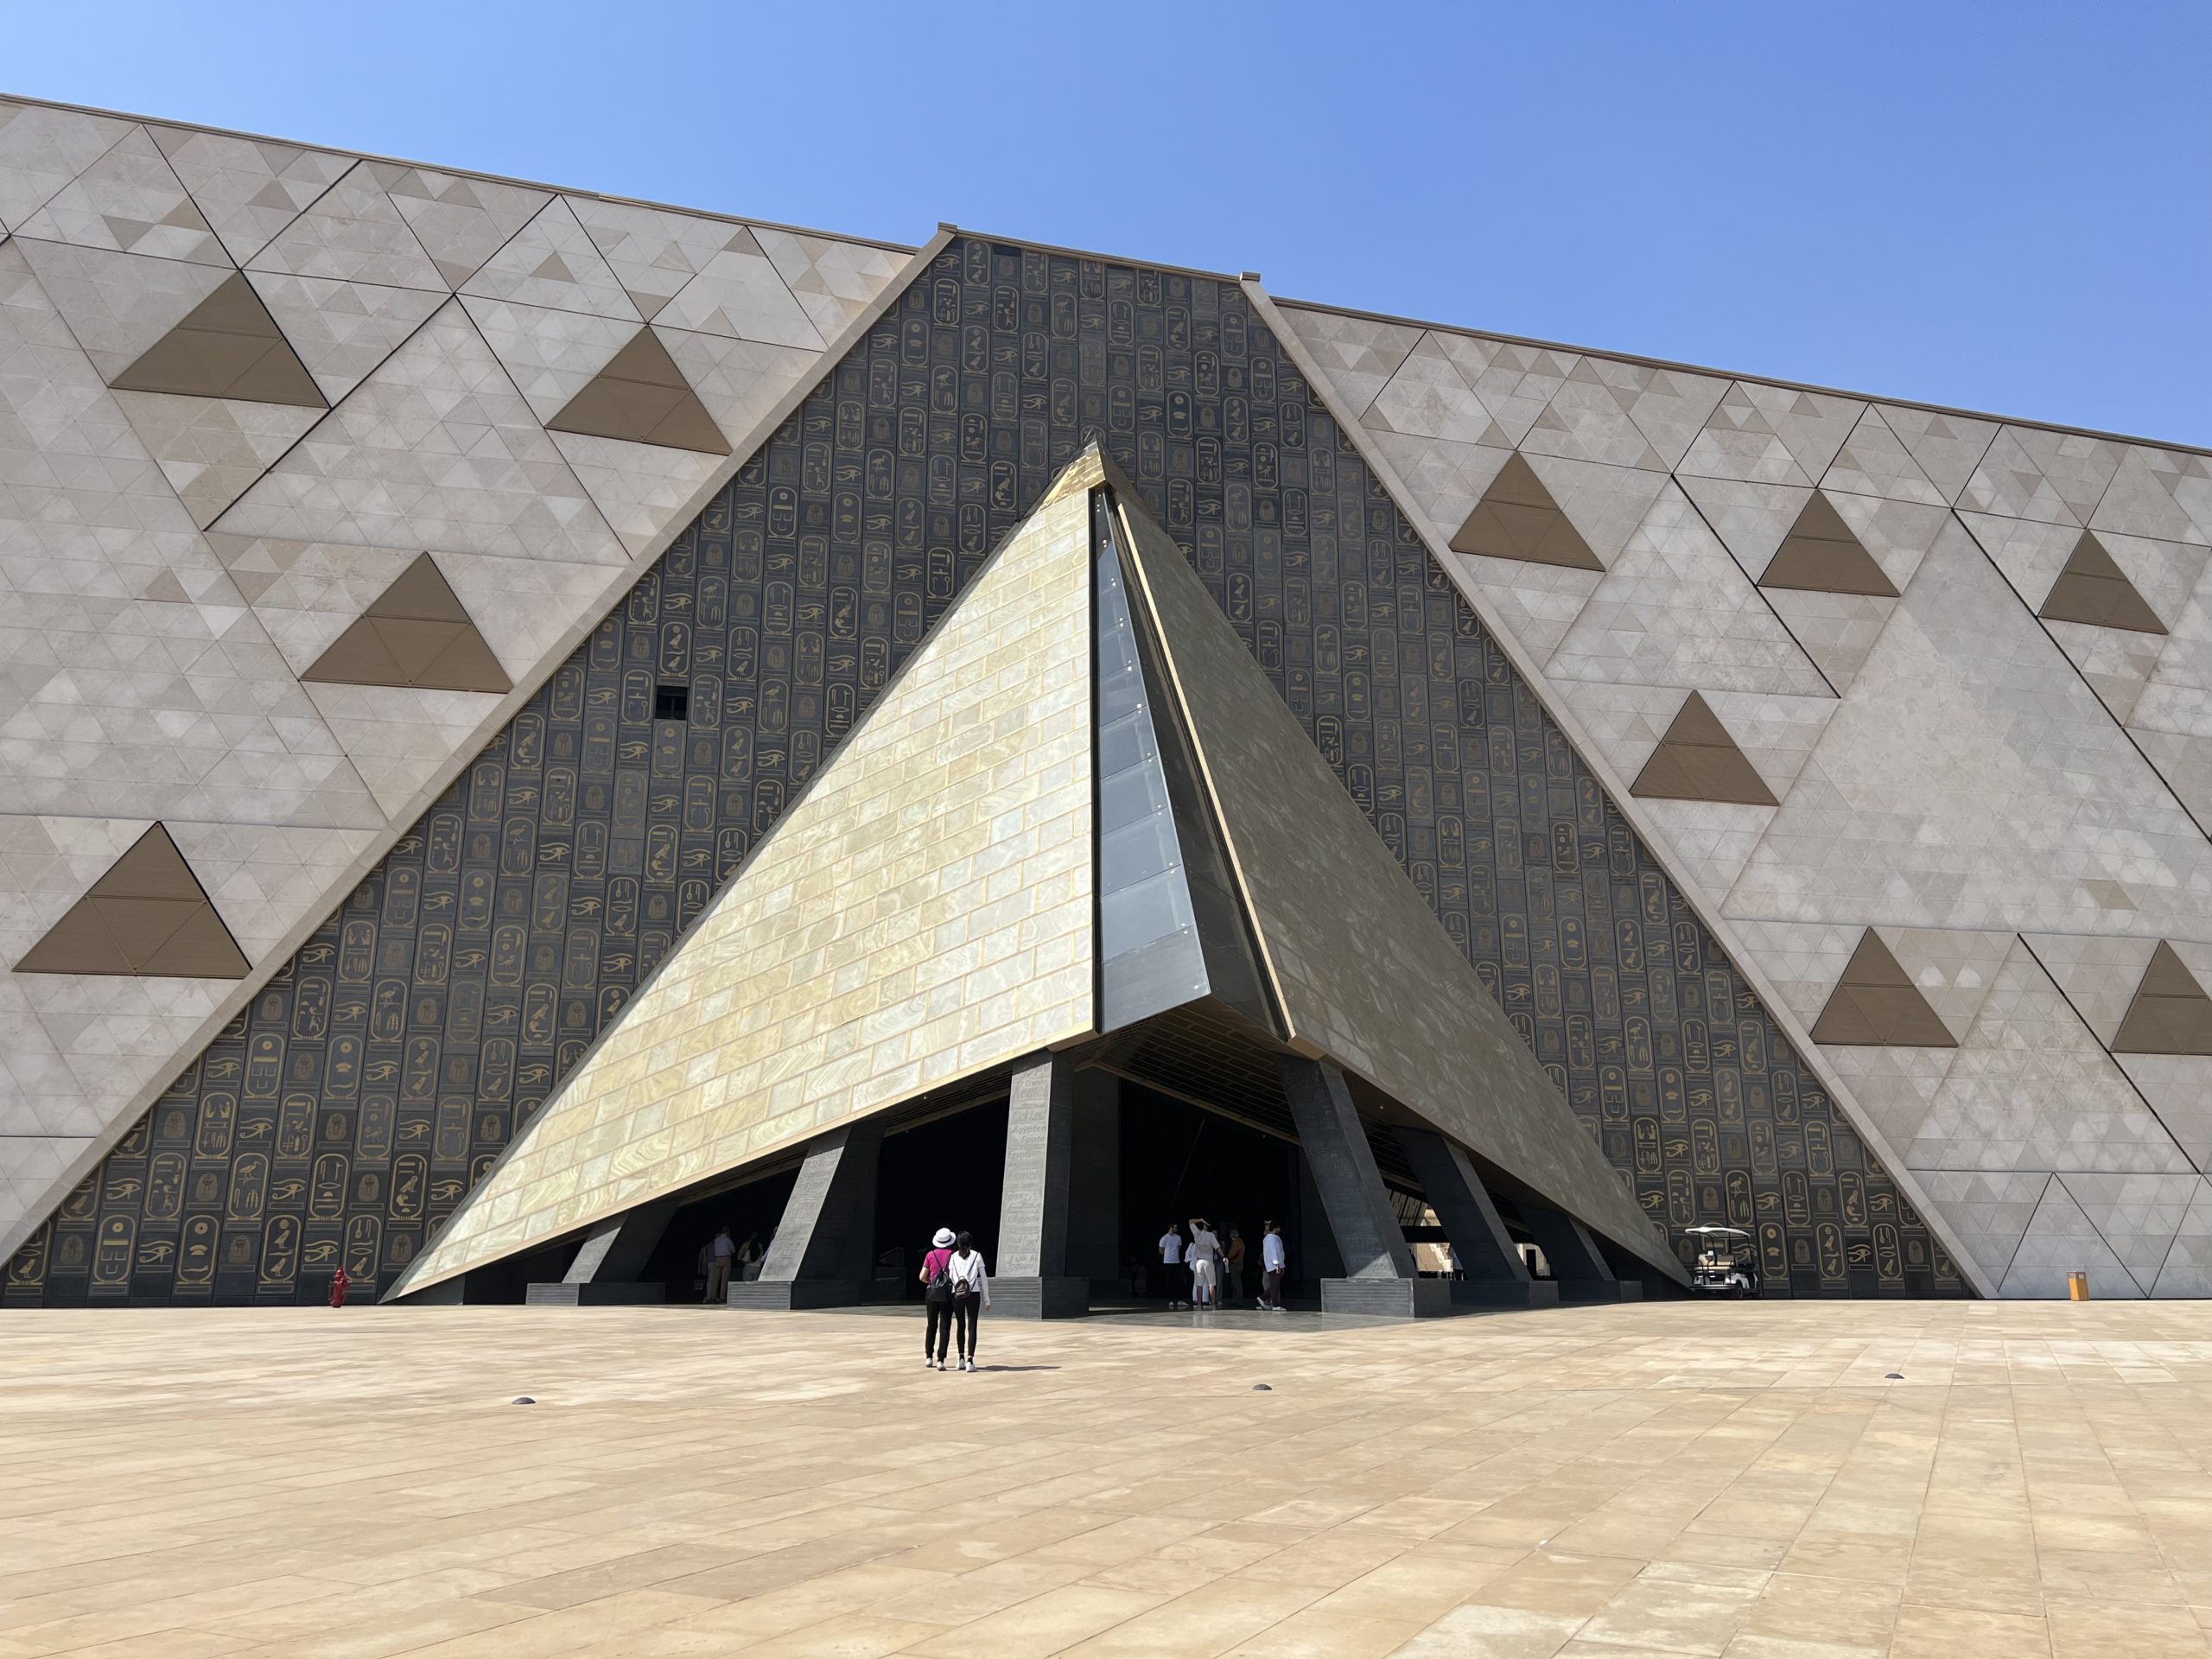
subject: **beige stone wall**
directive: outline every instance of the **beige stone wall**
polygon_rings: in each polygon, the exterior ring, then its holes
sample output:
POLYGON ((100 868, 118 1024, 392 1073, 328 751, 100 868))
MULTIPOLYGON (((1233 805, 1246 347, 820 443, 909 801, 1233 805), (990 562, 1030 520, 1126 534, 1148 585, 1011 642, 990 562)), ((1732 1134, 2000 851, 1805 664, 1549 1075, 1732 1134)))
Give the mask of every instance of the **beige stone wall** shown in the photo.
POLYGON ((1092 842, 1087 495, 1061 492, 1016 532, 709 912, 418 1264, 408 1285, 416 1289, 814 1136, 830 1126, 1092 1029, 1092 842))

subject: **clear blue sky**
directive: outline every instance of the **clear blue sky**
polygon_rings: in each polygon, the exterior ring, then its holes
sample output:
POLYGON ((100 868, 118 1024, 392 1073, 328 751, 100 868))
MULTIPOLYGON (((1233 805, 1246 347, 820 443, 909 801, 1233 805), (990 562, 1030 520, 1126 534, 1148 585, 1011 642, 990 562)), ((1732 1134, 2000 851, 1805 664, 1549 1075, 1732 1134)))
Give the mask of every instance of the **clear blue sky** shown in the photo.
POLYGON ((966 226, 1227 271, 1255 269, 1284 296, 2212 446, 2212 6, 2206 0, 1855 3, 1202 4, 509 4, 484 0, 277 5, 0 0, 0 88, 911 243, 946 219, 966 226))

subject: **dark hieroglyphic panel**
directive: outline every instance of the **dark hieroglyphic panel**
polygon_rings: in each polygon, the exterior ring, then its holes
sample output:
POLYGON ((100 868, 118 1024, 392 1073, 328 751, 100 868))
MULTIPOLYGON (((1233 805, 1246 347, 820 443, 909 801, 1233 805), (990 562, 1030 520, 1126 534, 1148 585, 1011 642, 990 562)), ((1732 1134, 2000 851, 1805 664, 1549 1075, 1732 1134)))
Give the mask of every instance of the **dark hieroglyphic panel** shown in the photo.
POLYGON ((1322 410, 1233 283, 963 238, 951 244, 597 631, 8 1265, 7 1301, 289 1302, 319 1298, 339 1262, 365 1289, 390 1281, 577 1059, 1006 532, 1092 432, 1101 434, 1594 1135, 1669 1228, 1718 1220, 1755 1230, 1775 1294, 1960 1293, 1957 1273, 1322 410), (689 687, 688 720, 653 717, 660 684, 689 687))

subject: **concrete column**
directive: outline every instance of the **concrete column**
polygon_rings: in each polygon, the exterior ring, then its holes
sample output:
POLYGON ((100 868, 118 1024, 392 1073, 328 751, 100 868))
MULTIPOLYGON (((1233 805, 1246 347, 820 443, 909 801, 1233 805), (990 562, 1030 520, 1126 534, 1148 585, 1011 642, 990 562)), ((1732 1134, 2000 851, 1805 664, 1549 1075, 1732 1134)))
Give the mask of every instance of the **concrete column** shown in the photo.
POLYGON ((1074 1079, 1074 1135, 1070 1188, 1066 1272, 1090 1282, 1093 1294, 1110 1291, 1118 1300, 1128 1295, 1121 1240, 1121 1079, 1109 1071, 1091 1068, 1077 1071, 1074 1079))
POLYGON ((1557 1301, 1560 1291, 1555 1282, 1535 1281, 1464 1148, 1433 1130, 1399 1127, 1396 1135, 1467 1276, 1450 1286, 1454 1303, 1483 1306, 1550 1305, 1557 1301))
POLYGON ((758 1280, 731 1283, 727 1301, 733 1307, 802 1308, 846 1306, 860 1301, 873 1282, 874 1212, 882 1134, 881 1118, 868 1118, 828 1133, 810 1145, 758 1280))
POLYGON ((1280 1062, 1282 1082, 1296 1128, 1346 1274, 1321 1281, 1323 1311, 1420 1317, 1442 1313, 1449 1306, 1449 1290, 1442 1281, 1420 1279, 1345 1081, 1340 1071, 1328 1064, 1286 1056, 1280 1062))
POLYGON ((1641 1300, 1643 1288, 1639 1281, 1619 1281, 1606 1262, 1600 1248, 1579 1219, 1555 1207, 1530 1198, 1516 1201, 1522 1220, 1541 1250, 1558 1285, 1560 1300, 1567 1301, 1641 1300))
POLYGON ((642 1282, 639 1277, 678 1207, 672 1197, 652 1202, 595 1224, 560 1283, 532 1283, 524 1287, 527 1304, 566 1306, 658 1304, 667 1300, 664 1282, 642 1282))
POLYGON ((997 1260, 991 1281, 992 1311, 1001 1317, 1075 1317, 1088 1312, 1088 1279, 1069 1272, 1070 1192, 1073 1176, 1076 1111, 1073 1070, 1065 1058, 1046 1053, 1024 1063, 1011 1079, 997 1260))

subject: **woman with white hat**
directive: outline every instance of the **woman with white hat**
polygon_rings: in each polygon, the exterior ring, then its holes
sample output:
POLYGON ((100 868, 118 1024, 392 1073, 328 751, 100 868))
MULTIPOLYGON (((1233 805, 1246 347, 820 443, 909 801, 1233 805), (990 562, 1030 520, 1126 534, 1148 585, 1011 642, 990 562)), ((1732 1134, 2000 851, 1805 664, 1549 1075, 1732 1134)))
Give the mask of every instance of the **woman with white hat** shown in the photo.
POLYGON ((957 1236, 950 1228, 939 1228, 932 1238, 933 1247, 924 1257, 918 1278, 924 1287, 926 1312, 925 1369, 945 1370, 945 1356, 953 1330, 953 1283, 950 1264, 957 1236))

